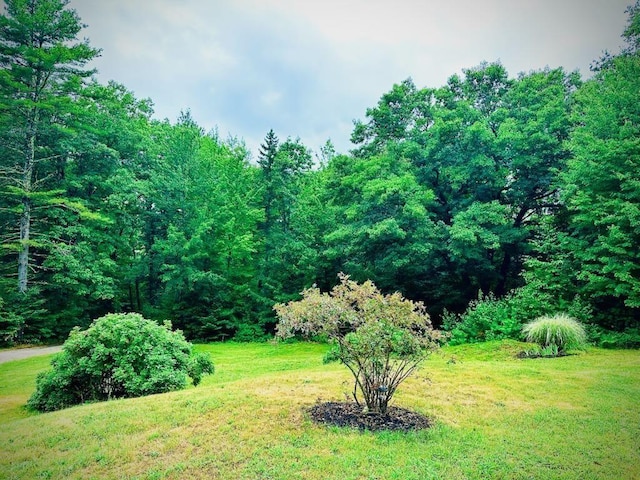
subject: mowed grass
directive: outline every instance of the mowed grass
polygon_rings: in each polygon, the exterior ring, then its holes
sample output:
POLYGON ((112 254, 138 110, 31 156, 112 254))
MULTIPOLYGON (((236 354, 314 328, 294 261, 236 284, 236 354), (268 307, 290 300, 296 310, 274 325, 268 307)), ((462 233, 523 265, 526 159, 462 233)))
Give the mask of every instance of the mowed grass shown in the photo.
POLYGON ((436 426, 426 431, 406 433, 374 433, 319 426, 310 421, 304 411, 317 400, 343 400, 351 389, 350 374, 339 364, 323 365, 321 360, 327 346, 312 344, 216 344, 197 347, 211 353, 217 371, 196 388, 162 395, 81 406, 54 413, 32 414, 22 408, 34 388, 36 373, 48 367, 49 356, 0 364, 0 478, 5 479, 165 479, 560 479, 640 479, 640 352, 592 349, 576 355, 553 359, 518 359, 513 355, 526 346, 513 342, 494 342, 485 344, 445 348, 426 362, 418 374, 401 385, 394 404, 430 415, 436 426))

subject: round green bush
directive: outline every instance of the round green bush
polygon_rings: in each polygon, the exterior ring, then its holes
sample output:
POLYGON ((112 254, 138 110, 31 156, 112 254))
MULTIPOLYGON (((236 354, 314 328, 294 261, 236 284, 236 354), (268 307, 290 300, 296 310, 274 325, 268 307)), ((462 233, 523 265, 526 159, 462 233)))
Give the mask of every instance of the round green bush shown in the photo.
POLYGON ((522 332, 528 342, 536 343, 544 349, 551 347, 558 353, 563 353, 570 349, 581 348, 586 342, 586 333, 582 324, 573 318, 565 314, 556 314, 552 316, 542 316, 531 322, 523 326, 522 332))
POLYGON ((187 342, 180 331, 172 331, 168 322, 163 325, 143 318, 140 314, 110 314, 95 320, 87 330, 83 331, 76 327, 70 334, 63 347, 63 351, 52 360, 52 369, 37 376, 36 390, 28 402, 28 406, 39 411, 52 411, 87 402, 100 401, 116 398, 135 397, 181 389, 187 385, 188 377, 197 385, 203 374, 213 373, 213 365, 207 356, 193 353, 191 344, 187 342))

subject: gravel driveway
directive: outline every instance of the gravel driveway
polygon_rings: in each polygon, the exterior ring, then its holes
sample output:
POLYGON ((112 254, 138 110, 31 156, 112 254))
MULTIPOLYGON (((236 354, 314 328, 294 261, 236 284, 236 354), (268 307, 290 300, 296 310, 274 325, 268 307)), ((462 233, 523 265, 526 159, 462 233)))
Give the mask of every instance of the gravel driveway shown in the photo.
POLYGON ((34 356, 43 355, 60 352, 63 346, 54 346, 52 347, 41 347, 31 348, 15 349, 0 351, 0 363, 27 358, 34 356))

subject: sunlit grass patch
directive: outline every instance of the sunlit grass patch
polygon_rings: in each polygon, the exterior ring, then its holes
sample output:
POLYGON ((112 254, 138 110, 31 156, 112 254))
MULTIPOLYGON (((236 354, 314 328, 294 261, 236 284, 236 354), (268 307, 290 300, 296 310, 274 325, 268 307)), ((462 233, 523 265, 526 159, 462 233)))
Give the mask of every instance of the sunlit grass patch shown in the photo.
POLYGON ((34 415, 21 409, 34 387, 35 372, 47 367, 47 358, 23 360, 0 365, 0 429, 0 470, 2 478, 94 478, 347 479, 441 479, 530 478, 573 479, 639 478, 637 438, 640 433, 640 415, 636 404, 640 394, 640 352, 590 349, 586 353, 550 360, 520 360, 514 355, 526 346, 513 341, 448 348, 428 359, 419 373, 402 385, 394 404, 425 414, 435 421, 432 429, 408 433, 360 433, 351 429, 323 427, 312 422, 305 411, 318 400, 343 400, 350 389, 350 374, 338 364, 322 365, 322 357, 327 346, 312 344, 219 344, 198 346, 198 350, 210 352, 217 372, 195 388, 161 395, 80 406, 58 412, 34 415))

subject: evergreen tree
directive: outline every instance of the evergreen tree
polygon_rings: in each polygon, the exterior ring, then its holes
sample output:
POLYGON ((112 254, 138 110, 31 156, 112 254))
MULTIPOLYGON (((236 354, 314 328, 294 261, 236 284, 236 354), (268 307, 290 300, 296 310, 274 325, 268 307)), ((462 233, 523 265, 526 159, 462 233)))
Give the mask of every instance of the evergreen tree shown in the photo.
POLYGON ((271 308, 274 302, 289 297, 292 292, 298 293, 303 286, 299 284, 300 278, 306 276, 298 271, 299 257, 306 249, 301 238, 304 234, 297 228, 302 225, 292 217, 297 210, 305 176, 310 172, 313 163, 311 154, 299 139, 288 138, 281 145, 273 130, 270 130, 261 146, 258 164, 260 168, 260 179, 263 196, 264 221, 262 225, 263 251, 260 267, 259 293, 264 307, 261 316, 264 322, 275 323, 271 308))
POLYGON ((13 200, 18 216, 18 237, 9 237, 9 241, 17 250, 17 288, 20 293, 26 293, 29 286, 30 248, 33 242, 33 211, 40 204, 59 204, 54 192, 56 175, 60 174, 60 166, 69 155, 61 148, 64 129, 73 122, 74 104, 73 97, 80 93, 82 79, 91 75, 92 71, 83 69, 86 63, 96 57, 99 51, 89 46, 88 41, 78 42, 77 36, 83 26, 75 11, 66 8, 67 2, 63 0, 6 0, 6 15, 0 16, 0 104, 2 113, 0 121, 4 131, 2 146, 3 167, 6 177, 2 193, 13 200))

